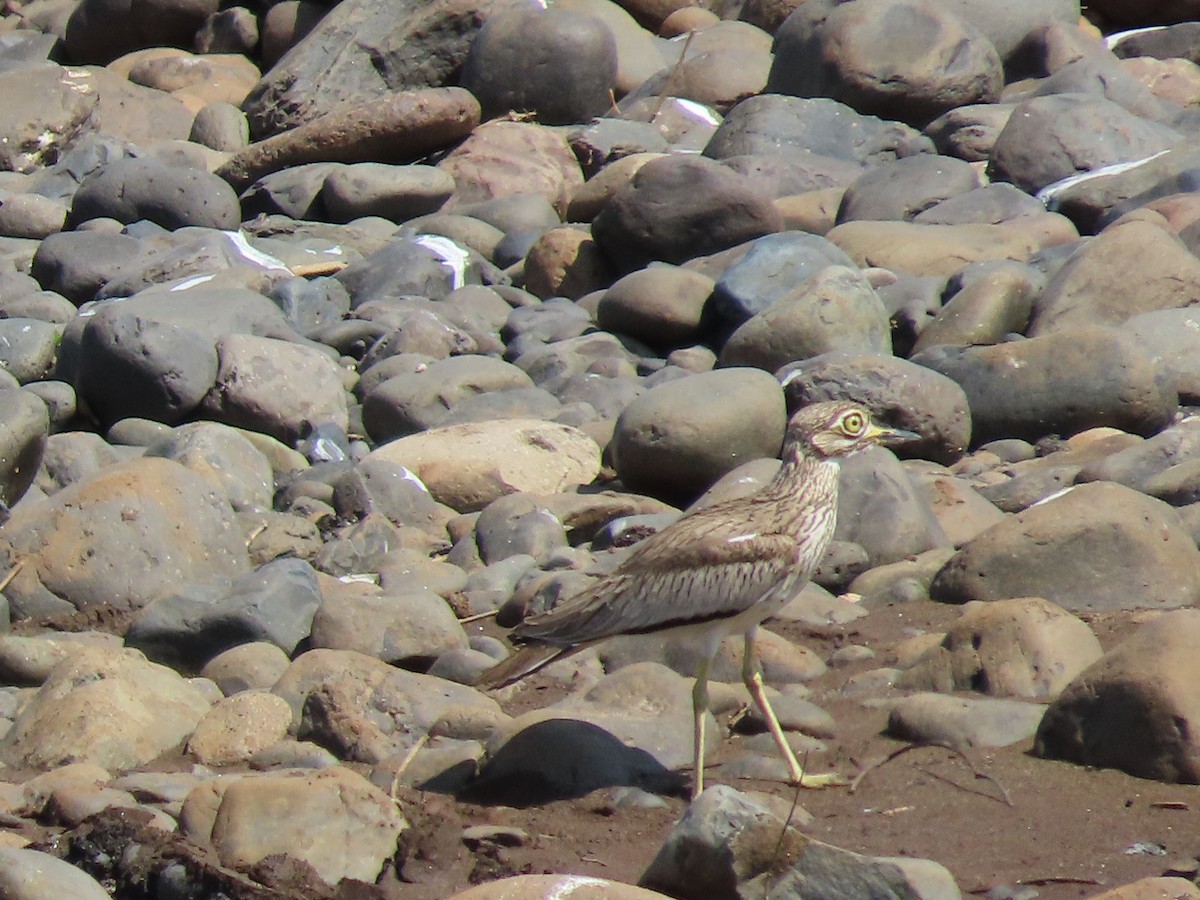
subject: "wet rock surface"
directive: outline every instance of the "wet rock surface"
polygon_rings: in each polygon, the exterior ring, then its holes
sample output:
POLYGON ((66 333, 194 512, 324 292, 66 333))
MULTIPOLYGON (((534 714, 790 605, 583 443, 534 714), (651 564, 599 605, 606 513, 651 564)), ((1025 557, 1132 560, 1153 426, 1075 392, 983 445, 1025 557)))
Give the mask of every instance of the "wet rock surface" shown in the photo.
POLYGON ((0 13, 0 741, 0 894, 17 897, 462 898, 532 897, 1134 897, 1195 893, 1200 741, 1193 632, 1200 589, 1200 382, 1195 305, 1200 288, 1195 11, 1189 4, 863 0, 690 5, 682 0, 560 0, 549 7, 499 0, 222 4, 210 0, 17 1, 0 13), (509 651, 504 629, 568 599, 614 569, 638 542, 703 504, 750 494, 772 477, 789 413, 828 399, 851 399, 916 439, 844 463, 835 539, 812 581, 759 635, 758 654, 783 736, 809 770, 842 772, 850 785, 794 795, 763 715, 749 711, 740 638, 721 645, 710 667, 707 792, 687 804, 697 646, 678 635, 632 634, 583 651, 514 687, 484 694, 473 681, 509 651))

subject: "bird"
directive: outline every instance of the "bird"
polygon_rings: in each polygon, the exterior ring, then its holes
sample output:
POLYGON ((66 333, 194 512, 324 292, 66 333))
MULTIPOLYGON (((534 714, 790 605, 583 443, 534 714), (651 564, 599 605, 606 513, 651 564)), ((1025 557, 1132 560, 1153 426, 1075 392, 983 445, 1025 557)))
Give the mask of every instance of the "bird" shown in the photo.
POLYGON ((702 647, 693 693, 694 741, 693 800, 704 790, 704 754, 708 671, 724 637, 744 634, 743 680, 786 762, 792 785, 817 788, 846 782, 839 775, 805 773, 788 742, 767 698, 754 644, 759 625, 786 605, 812 576, 832 540, 836 523, 840 459, 869 447, 913 440, 917 434, 875 423, 866 407, 848 401, 817 402, 797 410, 787 423, 778 473, 756 493, 699 508, 639 542, 611 573, 546 612, 526 618, 508 636, 520 649, 482 673, 475 684, 484 690, 508 686, 553 662, 614 636, 669 631, 702 647))

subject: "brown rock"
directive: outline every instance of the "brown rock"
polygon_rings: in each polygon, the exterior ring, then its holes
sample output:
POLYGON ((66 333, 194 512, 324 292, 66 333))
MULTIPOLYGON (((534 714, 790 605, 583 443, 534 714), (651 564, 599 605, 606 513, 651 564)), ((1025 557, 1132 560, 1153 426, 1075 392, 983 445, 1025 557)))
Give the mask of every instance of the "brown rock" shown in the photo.
POLYGON ((313 773, 301 772, 243 778, 229 785, 221 798, 212 829, 211 842, 224 866, 244 869, 273 854, 285 854, 309 863, 326 882, 334 884, 345 877, 374 882, 385 862, 395 854, 397 840, 408 827, 391 798, 356 773, 336 766, 313 773))
POLYGON ((575 301, 584 295, 608 287, 615 277, 612 268, 587 231, 566 226, 552 229, 541 236, 529 250, 524 263, 525 289, 544 300, 553 297, 566 297, 575 301))
POLYGON ((1057 696, 1080 672, 1100 658, 1102 651, 1098 641, 1086 623, 1042 598, 1020 598, 971 604, 948 631, 944 639, 903 672, 895 685, 900 688, 939 691, 972 690, 991 695, 1044 700, 1057 696))
POLYGON ((1171 232, 1146 221, 1129 221, 1109 228, 1082 246, 1050 280, 1039 299, 1028 329, 1030 337, 1085 325, 1119 325, 1138 313, 1191 305, 1200 294, 1200 263, 1171 232))
POLYGON ((1060 497, 1022 511, 978 536, 950 559, 932 582, 931 597, 946 602, 965 602, 972 599, 992 600, 1026 596, 1041 596, 1069 610, 1106 610, 1148 607, 1161 609, 1194 604, 1200 597, 1200 553, 1174 511, 1167 504, 1108 481, 1079 485, 1060 497))
POLYGON ((445 211, 498 198, 530 193, 545 196, 561 214, 566 208, 572 194, 583 182, 582 171, 566 140, 559 132, 537 124, 494 119, 478 127, 438 165, 455 179, 457 190, 444 207, 445 211))
POLYGON ((897 222, 856 221, 838 225, 826 234, 826 238, 838 246, 859 265, 902 270, 914 275, 948 277, 972 262, 1003 259, 1025 261, 1038 247, 1037 242, 1008 225, 967 224, 963 225, 931 225, 897 222))
POLYGON ((369 104, 332 112, 289 131, 252 144, 234 155, 217 173, 241 191, 259 177, 282 169, 313 162, 407 162, 449 145, 470 134, 478 123, 480 114, 478 103, 465 89, 451 87, 401 92, 369 104))
POLYGON ((1120 769, 1139 777, 1174 783, 1200 783, 1200 697, 1194 688, 1200 675, 1200 657, 1194 652, 1200 637, 1200 610, 1176 610, 1153 619, 1079 675, 1048 708, 1035 740, 1034 751, 1039 756, 1069 760, 1085 765, 1120 769))

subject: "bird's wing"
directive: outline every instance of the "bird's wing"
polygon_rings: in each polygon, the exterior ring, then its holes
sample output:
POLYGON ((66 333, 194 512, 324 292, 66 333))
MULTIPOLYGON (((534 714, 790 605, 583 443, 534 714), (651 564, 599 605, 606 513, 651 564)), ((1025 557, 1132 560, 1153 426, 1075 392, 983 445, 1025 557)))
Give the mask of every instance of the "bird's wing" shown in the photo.
POLYGON ((613 573, 547 613, 528 619, 514 630, 515 639, 567 646, 621 634, 636 633, 730 617, 747 609, 784 580, 794 566, 795 536, 727 527, 723 521, 692 521, 686 529, 667 529, 641 543, 613 573))

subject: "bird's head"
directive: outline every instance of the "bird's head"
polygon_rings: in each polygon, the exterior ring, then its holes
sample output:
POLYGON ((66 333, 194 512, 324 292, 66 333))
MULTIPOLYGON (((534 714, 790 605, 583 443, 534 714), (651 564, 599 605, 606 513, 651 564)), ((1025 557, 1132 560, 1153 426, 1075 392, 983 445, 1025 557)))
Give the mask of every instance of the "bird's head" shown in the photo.
POLYGON ((785 436, 783 457, 785 461, 807 455, 822 459, 838 459, 874 445, 900 443, 919 438, 915 433, 874 423, 867 409, 853 403, 835 401, 812 404, 796 412, 790 419, 785 436))

